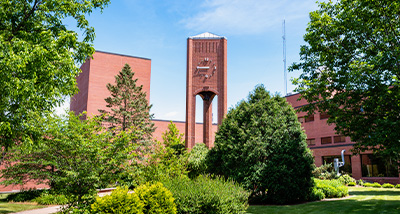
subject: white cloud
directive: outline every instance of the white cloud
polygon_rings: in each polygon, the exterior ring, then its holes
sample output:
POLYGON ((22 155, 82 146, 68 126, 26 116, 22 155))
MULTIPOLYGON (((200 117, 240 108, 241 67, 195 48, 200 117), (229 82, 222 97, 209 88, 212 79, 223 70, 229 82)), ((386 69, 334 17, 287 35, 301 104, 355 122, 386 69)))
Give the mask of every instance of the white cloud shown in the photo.
POLYGON ((217 33, 222 32, 232 34, 246 35, 251 34, 257 34, 267 32, 270 27, 280 27, 284 18, 288 21, 295 21, 298 19, 303 19, 308 17, 308 13, 318 8, 314 0, 284 0, 280 1, 272 0, 209 0, 200 6, 199 12, 193 16, 183 20, 182 21, 186 28, 193 30, 197 32, 208 31, 217 33))

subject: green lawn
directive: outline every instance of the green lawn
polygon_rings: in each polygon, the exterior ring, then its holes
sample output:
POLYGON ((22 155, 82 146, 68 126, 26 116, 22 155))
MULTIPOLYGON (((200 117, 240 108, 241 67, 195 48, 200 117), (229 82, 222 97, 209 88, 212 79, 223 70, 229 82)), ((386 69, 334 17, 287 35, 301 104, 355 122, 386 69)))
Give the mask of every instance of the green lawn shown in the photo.
POLYGON ((347 213, 356 214, 368 214, 391 213, 400 213, 400 189, 368 188, 349 187, 349 192, 351 197, 345 199, 330 201, 319 201, 296 205, 276 206, 250 206, 246 212, 250 214, 262 214, 266 213, 289 214, 329 214, 347 213))
POLYGON ((4 200, 7 195, 8 194, 0 194, 0 214, 10 213, 23 211, 26 210, 42 208, 46 207, 48 207, 43 205, 39 205, 24 203, 8 203, 4 200))

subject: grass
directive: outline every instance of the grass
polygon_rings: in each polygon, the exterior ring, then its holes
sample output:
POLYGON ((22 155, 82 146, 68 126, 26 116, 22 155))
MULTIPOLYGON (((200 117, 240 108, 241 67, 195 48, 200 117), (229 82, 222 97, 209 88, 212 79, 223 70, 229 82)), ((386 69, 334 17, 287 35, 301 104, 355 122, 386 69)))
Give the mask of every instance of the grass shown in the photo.
POLYGON ((295 205, 275 206, 250 206, 247 211, 248 214, 262 214, 266 213, 287 214, 336 214, 341 213, 364 214, 391 213, 400 213, 400 189, 365 188, 355 187, 349 187, 349 191, 350 197, 339 200, 323 201, 313 202, 295 205))
POLYGON ((8 194, 0 194, 0 214, 12 213, 27 210, 42 208, 47 207, 47 206, 42 205, 38 205, 34 203, 14 203, 6 202, 5 199, 8 194))

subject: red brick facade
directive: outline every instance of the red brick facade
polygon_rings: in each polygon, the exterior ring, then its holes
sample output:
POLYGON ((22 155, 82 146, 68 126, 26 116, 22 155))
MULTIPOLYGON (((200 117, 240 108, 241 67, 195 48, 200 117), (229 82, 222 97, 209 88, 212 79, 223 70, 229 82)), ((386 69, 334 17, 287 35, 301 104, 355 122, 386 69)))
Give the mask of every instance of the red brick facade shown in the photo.
MULTIPOLYGON (((346 150, 345 155, 352 155, 351 150, 354 144, 349 137, 339 136, 334 129, 335 125, 328 125, 326 121, 328 116, 326 114, 316 113, 312 117, 305 118, 306 114, 304 111, 297 114, 307 135, 307 141, 315 159, 316 166, 321 166, 323 163, 323 157, 340 156, 342 149, 346 150)), ((351 164, 351 170, 352 176, 356 179, 361 179, 369 181, 387 182, 394 183, 400 183, 399 177, 363 177, 362 172, 362 164, 360 154, 355 156, 351 156, 350 160, 351 164)), ((303 99, 299 101, 300 94, 286 96, 287 101, 296 109, 300 107, 309 104, 303 99)), ((372 152, 363 152, 362 155, 372 154, 372 152)))
POLYGON ((227 111, 227 41, 225 37, 221 37, 213 34, 206 33, 200 35, 188 38, 187 43, 187 72, 186 113, 186 126, 185 130, 186 136, 185 140, 187 148, 192 148, 197 141, 198 137, 195 120, 196 111, 196 96, 199 95, 203 100, 203 142, 210 148, 214 146, 214 131, 212 125, 212 101, 216 94, 218 97, 218 124, 221 124, 223 118, 227 111))

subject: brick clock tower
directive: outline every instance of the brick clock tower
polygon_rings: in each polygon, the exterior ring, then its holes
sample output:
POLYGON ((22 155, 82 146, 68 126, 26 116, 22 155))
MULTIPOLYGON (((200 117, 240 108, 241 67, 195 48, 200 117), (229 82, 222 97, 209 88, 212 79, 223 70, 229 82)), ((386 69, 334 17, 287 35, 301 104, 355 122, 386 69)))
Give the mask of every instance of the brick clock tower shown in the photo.
POLYGON ((185 129, 186 137, 186 148, 192 148, 195 144, 195 132, 196 96, 199 95, 203 101, 203 142, 210 148, 214 146, 214 141, 212 127, 212 102, 216 94, 218 98, 218 125, 220 125, 224 116, 227 112, 227 38, 207 32, 188 38, 187 43, 187 81, 186 104, 186 125, 185 129))

